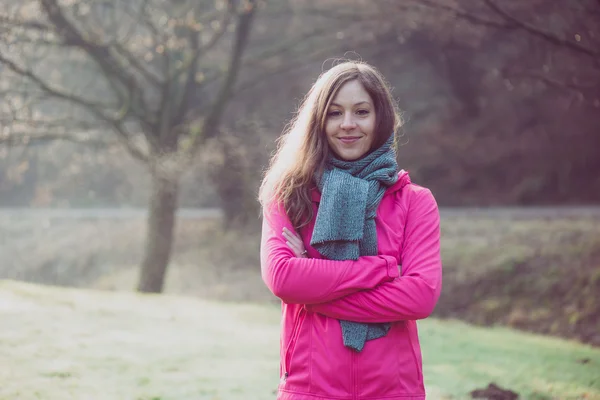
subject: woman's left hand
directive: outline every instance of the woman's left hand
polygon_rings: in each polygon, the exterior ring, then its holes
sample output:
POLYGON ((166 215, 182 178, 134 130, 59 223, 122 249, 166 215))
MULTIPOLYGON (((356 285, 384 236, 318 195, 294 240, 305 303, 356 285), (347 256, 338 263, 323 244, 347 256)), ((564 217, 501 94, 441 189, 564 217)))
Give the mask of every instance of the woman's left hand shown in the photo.
POLYGON ((297 258, 308 258, 302 239, 297 233, 291 231, 284 227, 283 230, 283 235, 286 240, 286 244, 291 248, 297 258))

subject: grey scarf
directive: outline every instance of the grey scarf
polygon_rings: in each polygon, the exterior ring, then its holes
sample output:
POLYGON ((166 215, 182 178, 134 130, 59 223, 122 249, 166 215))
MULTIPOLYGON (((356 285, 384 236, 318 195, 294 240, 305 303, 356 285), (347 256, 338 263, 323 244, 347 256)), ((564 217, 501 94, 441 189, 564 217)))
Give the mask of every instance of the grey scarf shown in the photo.
MULTIPOLYGON (((329 156, 327 167, 320 179, 317 177, 318 186, 321 192, 321 199, 310 244, 324 257, 334 260, 357 260, 360 256, 377 255, 378 251, 375 219, 377 209, 387 187, 392 185, 398 180, 398 167, 392 147, 394 134, 382 146, 363 158, 355 161, 345 161, 329 156)), ((361 351, 366 341, 386 336, 391 324, 366 324, 340 320, 344 345, 357 351, 361 351)))

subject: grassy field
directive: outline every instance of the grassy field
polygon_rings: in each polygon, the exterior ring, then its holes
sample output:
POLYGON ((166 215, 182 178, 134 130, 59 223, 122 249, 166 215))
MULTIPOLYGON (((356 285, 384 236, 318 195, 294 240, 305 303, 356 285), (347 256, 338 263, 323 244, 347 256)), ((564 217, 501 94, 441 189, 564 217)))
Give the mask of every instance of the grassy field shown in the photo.
MULTIPOLYGON (((279 308, 271 304, 256 305, 216 302, 181 296, 164 296, 51 287, 10 281, 0 281, 0 400, 24 399, 168 400, 204 399, 209 400, 272 400, 278 380, 278 346, 279 308)), ((519 393, 522 399, 600 399, 600 349, 568 341, 519 332, 504 328, 483 328, 470 326, 461 322, 431 319, 420 322, 428 399, 467 399, 471 390, 486 387, 490 382, 519 393)))
MULTIPOLYGON (((534 332, 575 339, 600 346, 600 303, 596 300, 600 289, 600 218, 596 216, 543 215, 526 217, 489 215, 481 212, 444 215, 442 219, 442 252, 444 271, 442 296, 435 311, 438 317, 458 319, 485 326, 504 325, 534 332)), ((145 236, 145 220, 138 218, 121 220, 101 219, 70 220, 57 218, 32 219, 0 217, 0 279, 12 279, 39 283, 130 292, 136 285, 145 236)), ((189 295, 212 300, 270 302, 275 300, 261 280, 259 272, 259 227, 243 232, 223 232, 218 220, 178 220, 173 255, 166 280, 165 293, 189 295)))
POLYGON ((0 400, 24 399, 130 400, 209 399, 213 400, 270 399, 277 383, 278 364, 277 360, 279 315, 273 307, 226 304, 187 298, 65 289, 4 281, 0 285, 0 360, 0 400))

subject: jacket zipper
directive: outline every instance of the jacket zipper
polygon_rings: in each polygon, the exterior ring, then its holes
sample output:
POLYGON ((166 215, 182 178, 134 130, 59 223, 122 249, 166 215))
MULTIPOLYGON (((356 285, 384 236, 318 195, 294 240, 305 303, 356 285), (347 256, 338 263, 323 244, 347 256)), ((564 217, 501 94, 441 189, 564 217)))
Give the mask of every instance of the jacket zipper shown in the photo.
POLYGON ((289 375, 290 371, 290 366, 293 353, 298 336, 299 336, 300 328, 303 322, 306 312, 305 307, 301 307, 296 317, 294 327, 290 341, 287 347, 286 352, 284 370, 284 375, 283 380, 286 381, 289 375))

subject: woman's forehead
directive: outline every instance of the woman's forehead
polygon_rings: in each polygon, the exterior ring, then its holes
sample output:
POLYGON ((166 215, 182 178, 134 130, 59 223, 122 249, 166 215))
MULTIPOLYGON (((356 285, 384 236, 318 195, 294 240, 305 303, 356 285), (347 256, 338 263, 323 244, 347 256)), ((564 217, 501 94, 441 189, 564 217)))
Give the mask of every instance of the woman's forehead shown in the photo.
POLYGON ((372 104, 372 100, 371 97, 364 87, 359 81, 353 80, 342 85, 336 94, 332 101, 331 105, 351 105, 353 106, 363 104, 372 104))

